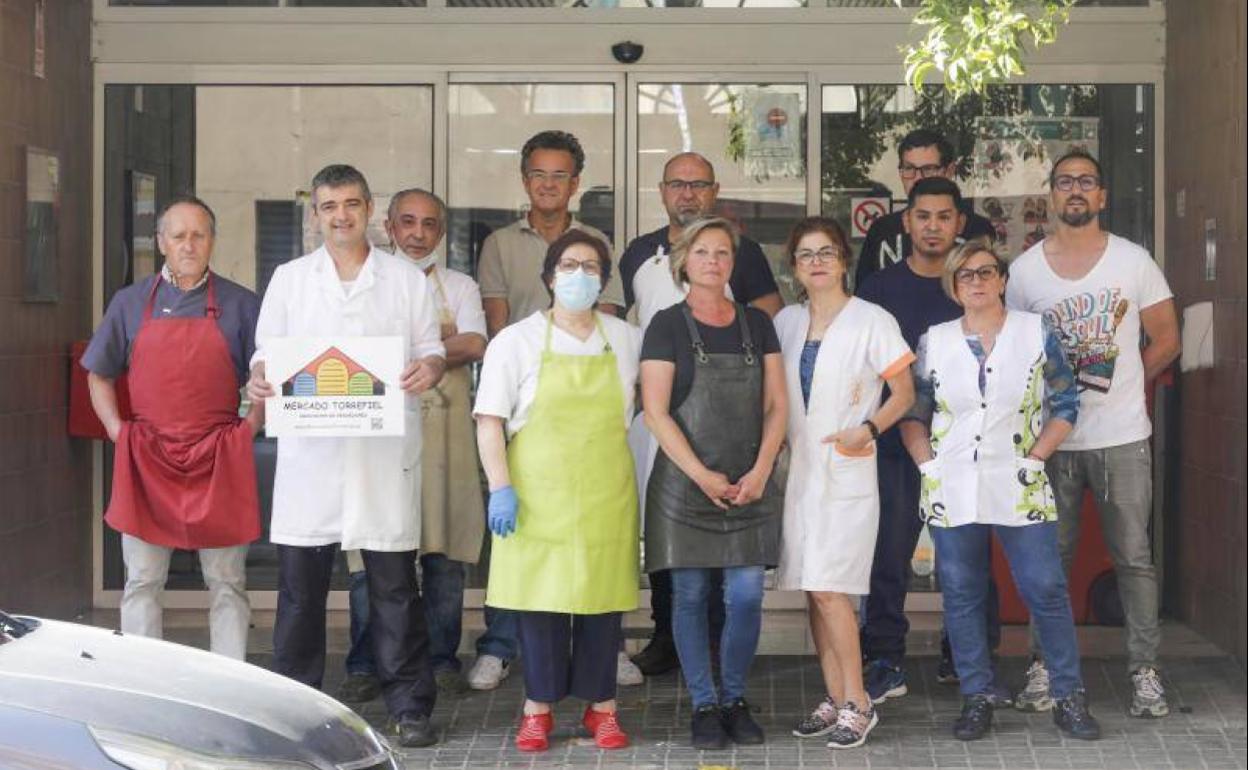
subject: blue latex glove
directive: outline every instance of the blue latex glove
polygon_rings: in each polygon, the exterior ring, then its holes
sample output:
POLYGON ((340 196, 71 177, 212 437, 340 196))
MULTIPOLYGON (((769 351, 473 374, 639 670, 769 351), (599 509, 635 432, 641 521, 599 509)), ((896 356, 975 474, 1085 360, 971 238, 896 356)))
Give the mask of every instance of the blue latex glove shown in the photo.
POLYGON ((513 487, 509 485, 491 492, 488 501, 487 518, 490 531, 500 537, 505 537, 515 531, 516 527, 518 507, 518 500, 513 487))

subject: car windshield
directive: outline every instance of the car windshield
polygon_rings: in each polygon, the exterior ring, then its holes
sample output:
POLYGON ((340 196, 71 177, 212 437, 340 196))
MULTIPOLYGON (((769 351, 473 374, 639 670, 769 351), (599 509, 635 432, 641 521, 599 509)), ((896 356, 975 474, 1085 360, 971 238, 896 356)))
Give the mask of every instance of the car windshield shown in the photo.
POLYGON ((16 617, 0 610, 0 645, 22 637, 37 629, 38 625, 37 621, 16 617))

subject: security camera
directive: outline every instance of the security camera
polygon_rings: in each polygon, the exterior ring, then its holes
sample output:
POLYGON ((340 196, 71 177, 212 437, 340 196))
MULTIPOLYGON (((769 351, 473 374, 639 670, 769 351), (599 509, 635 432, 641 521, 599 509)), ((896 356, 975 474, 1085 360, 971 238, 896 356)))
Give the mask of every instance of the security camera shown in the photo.
POLYGON ((644 46, 640 44, 629 41, 625 41, 616 44, 611 47, 611 51, 614 58, 619 62, 623 64, 632 64, 640 60, 644 52, 644 46))

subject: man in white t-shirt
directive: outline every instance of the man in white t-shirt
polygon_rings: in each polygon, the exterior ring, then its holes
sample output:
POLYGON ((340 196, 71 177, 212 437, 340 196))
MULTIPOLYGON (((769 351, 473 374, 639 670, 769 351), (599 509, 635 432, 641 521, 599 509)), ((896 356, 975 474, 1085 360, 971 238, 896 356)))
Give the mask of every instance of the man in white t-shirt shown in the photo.
MULTIPOLYGON (((1076 376, 1080 392, 1079 424, 1047 464, 1059 514, 1059 541, 1064 568, 1069 571, 1079 532, 1079 516, 1085 488, 1090 488, 1097 502, 1103 533, 1115 566, 1125 617, 1128 660, 1133 685, 1132 716, 1163 716, 1169 712, 1157 667, 1160 632, 1158 622, 1158 589, 1149 534, 1152 482, 1150 438, 1152 428, 1145 404, 1145 385, 1169 366, 1179 354, 1179 330, 1171 292, 1163 274, 1146 249, 1102 230, 1097 216, 1108 199, 1099 162, 1077 149, 1057 160, 1050 174, 1051 210, 1057 213, 1057 231, 1013 261, 1006 297, 1010 307, 1043 314, 1057 329, 1076 376), (1141 329, 1148 342, 1141 348, 1141 329)), ((1046 710, 1052 707, 1044 661, 1036 657, 1028 670, 1027 684, 1015 702, 1021 710, 1046 710)), ((1033 653, 1039 648, 1033 631, 1033 653)))

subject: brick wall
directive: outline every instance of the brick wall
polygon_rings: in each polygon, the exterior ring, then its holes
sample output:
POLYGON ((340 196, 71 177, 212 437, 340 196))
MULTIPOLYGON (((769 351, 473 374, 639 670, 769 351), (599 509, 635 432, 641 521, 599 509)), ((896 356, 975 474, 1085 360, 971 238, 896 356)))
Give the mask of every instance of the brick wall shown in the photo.
POLYGON ((68 366, 67 345, 90 332, 92 86, 90 52, 91 13, 89 0, 49 0, 45 1, 46 78, 34 77, 35 0, 0 0, 0 608, 55 616, 69 616, 89 606, 91 563, 90 447, 87 441, 69 439, 65 432, 68 366), (58 300, 48 303, 30 303, 23 300, 26 208, 25 157, 28 144, 59 154, 61 187, 57 259, 58 300))
POLYGON ((1197 629, 1245 662, 1246 570, 1245 523, 1248 518, 1245 489, 1245 296, 1245 4, 1228 0, 1208 3, 1168 3, 1165 142, 1167 274, 1180 308, 1207 299, 1214 303, 1215 367, 1180 376, 1176 426, 1180 446, 1177 465, 1178 532, 1177 611, 1197 629), (1218 250, 1216 280, 1205 280, 1205 220, 1217 219, 1218 250), (1186 199, 1182 217, 1177 210, 1180 190, 1186 199))

